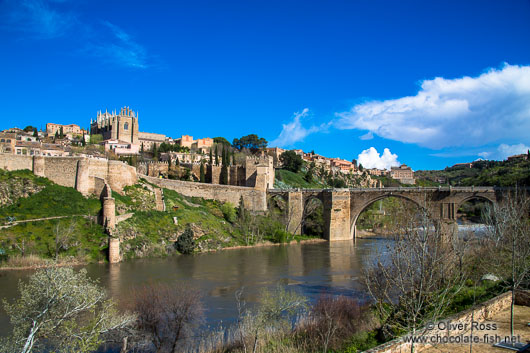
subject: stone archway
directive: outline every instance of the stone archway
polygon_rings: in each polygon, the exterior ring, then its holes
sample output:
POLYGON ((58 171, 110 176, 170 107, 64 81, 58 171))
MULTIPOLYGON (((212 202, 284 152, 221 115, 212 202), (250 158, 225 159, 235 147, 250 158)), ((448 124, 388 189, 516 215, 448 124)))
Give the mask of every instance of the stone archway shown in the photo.
MULTIPOLYGON (((360 204, 355 202, 351 202, 350 221, 350 229, 351 239, 355 240, 357 231, 356 226, 358 220, 360 215, 370 206, 376 202, 382 200, 392 197, 404 200, 413 204, 419 209, 423 209, 430 213, 425 201, 422 206, 417 198, 408 197, 398 193, 388 192, 390 193, 383 193, 372 198, 367 200, 362 200, 360 204)), ((354 198, 351 199, 354 201, 354 198)))

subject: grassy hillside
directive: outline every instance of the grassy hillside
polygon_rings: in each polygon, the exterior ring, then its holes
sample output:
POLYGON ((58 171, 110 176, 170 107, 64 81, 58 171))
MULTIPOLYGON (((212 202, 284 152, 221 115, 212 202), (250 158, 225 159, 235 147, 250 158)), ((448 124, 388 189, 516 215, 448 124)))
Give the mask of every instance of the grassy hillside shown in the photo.
MULTIPOLYGON (((177 253, 175 244, 180 235, 189 227, 193 231, 196 245, 196 251, 216 250, 225 247, 254 244, 267 241, 278 242, 305 239, 309 237, 291 235, 285 232, 281 213, 276 211, 265 215, 249 215, 247 211, 240 214, 232 204, 183 196, 171 190, 163 189, 167 211, 157 211, 155 205, 154 186, 143 179, 138 184, 124 188, 123 194, 115 193, 117 215, 132 214, 130 218, 119 223, 114 234, 122 239, 121 251, 125 259, 153 256, 165 256, 177 253)), ((0 226, 8 226, 0 230, 0 258, 14 259, 20 256, 34 255, 41 259, 74 260, 78 262, 89 262, 105 260, 108 246, 108 236, 96 221, 101 209, 101 202, 95 197, 87 198, 72 188, 59 186, 44 178, 37 178, 30 171, 14 172, 0 171, 0 185, 7 195, 25 195, 0 208, 0 226), (12 189, 21 188, 30 184, 34 193, 21 193, 12 189), (49 217, 62 217, 57 219, 23 222, 29 220, 49 217), (13 219, 20 223, 13 225, 13 219), (17 183, 7 182, 16 179, 17 183)))
POLYGON ((510 186, 521 185, 530 186, 530 160, 507 160, 505 161, 476 161, 472 163, 472 167, 464 166, 447 167, 443 170, 436 170, 418 171, 414 174, 418 179, 430 182, 441 182, 442 185, 463 186, 510 186))
POLYGON ((74 189, 57 185, 45 178, 41 178, 26 170, 9 172, 0 169, 0 184, 6 195, 25 195, 28 189, 39 191, 25 197, 21 197, 0 208, 0 226, 8 224, 8 219, 19 221, 59 216, 64 218, 21 223, 0 230, 0 252, 7 256, 25 255, 32 254, 45 258, 54 258, 56 253, 63 258, 74 258, 83 262, 98 261, 106 258, 107 238, 102 227, 97 224, 95 219, 101 208, 101 202, 96 198, 87 198, 74 189))

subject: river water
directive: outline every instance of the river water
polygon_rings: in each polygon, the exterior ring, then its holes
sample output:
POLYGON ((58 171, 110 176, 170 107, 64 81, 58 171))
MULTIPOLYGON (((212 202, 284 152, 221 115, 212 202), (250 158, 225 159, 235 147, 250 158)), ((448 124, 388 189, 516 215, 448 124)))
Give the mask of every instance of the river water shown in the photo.
MULTIPOLYGON (((126 297, 133 287, 152 282, 181 283, 197 288, 202 292, 207 324, 211 326, 231 324, 237 316, 235 292, 243 287, 243 297, 250 307, 254 304, 263 288, 271 288, 279 284, 285 285, 314 300, 322 293, 339 294, 355 297, 363 300, 367 298, 361 286, 359 277, 364 267, 372 262, 378 251, 383 251, 388 240, 380 239, 360 239, 355 242, 351 241, 310 243, 235 249, 194 255, 183 255, 159 259, 144 259, 129 261, 117 264, 94 264, 85 266, 90 277, 99 280, 100 285, 106 288, 110 296, 119 299, 126 297)), ((11 300, 17 297, 17 282, 24 279, 34 271, 2 271, 0 275, 0 297, 11 300)), ((9 335, 10 326, 5 313, 0 311, 0 335, 9 335)))

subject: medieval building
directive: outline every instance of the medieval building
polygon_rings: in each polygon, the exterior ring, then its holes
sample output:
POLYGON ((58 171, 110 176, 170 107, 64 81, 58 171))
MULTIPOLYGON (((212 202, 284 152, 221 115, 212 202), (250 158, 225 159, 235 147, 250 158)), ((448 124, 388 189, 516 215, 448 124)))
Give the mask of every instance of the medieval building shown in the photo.
POLYGON ((133 144, 134 145, 139 145, 138 114, 126 107, 121 109, 118 115, 115 111, 111 113, 107 112, 103 113, 100 110, 95 121, 91 121, 90 128, 91 134, 100 134, 103 136, 103 140, 116 140, 133 144))

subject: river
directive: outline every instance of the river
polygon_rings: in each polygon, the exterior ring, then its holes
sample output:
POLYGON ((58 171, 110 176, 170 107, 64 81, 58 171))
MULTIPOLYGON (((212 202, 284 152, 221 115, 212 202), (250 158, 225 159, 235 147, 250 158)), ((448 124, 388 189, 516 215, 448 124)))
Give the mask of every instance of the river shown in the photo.
MULTIPOLYGON (((139 259, 116 264, 93 264, 84 266, 90 277, 99 280, 100 284, 107 289, 110 296, 119 300, 125 297, 131 288, 150 282, 163 282, 168 283, 181 282, 199 289, 202 293, 207 324, 211 326, 232 323, 237 315, 235 296, 236 291, 243 288, 243 298, 250 305, 256 302, 262 288, 271 288, 280 283, 298 291, 313 300, 322 293, 341 294, 362 299, 367 299, 359 280, 363 267, 372 262, 378 250, 384 250, 388 240, 378 239, 360 239, 355 242, 351 241, 310 243, 235 249, 192 255, 183 255, 158 259, 139 259)), ((0 297, 12 300, 17 297, 17 284, 20 279, 24 279, 34 271, 0 271, 0 297)), ((3 310, 0 314, 0 335, 9 335, 10 327, 7 316, 3 310)))

